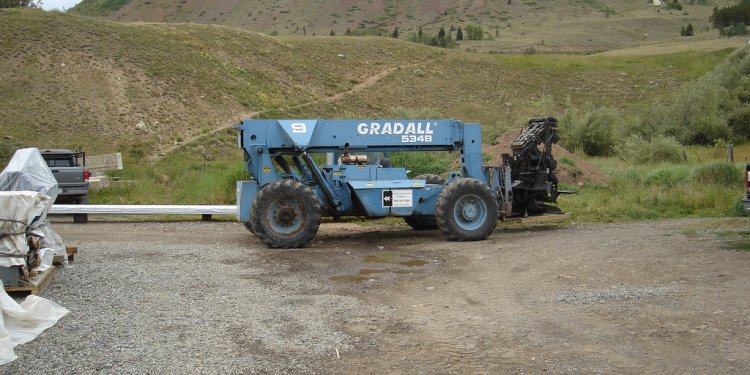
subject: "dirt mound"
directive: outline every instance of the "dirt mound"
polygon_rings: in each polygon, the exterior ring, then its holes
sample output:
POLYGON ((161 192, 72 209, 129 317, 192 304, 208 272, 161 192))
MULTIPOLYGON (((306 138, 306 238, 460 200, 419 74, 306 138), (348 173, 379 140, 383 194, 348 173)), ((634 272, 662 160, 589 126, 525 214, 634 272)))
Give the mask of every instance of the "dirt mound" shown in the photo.
MULTIPOLYGON (((561 183, 576 185, 602 185, 607 184, 609 178, 607 174, 592 164, 580 158, 571 152, 556 144, 553 147, 552 154, 558 162, 558 167, 555 174, 561 183)), ((511 154, 510 142, 514 140, 521 133, 518 131, 512 131, 501 135, 497 139, 497 145, 483 145, 483 153, 490 156, 491 160, 486 164, 499 165, 503 162, 501 155, 505 153, 511 154)))

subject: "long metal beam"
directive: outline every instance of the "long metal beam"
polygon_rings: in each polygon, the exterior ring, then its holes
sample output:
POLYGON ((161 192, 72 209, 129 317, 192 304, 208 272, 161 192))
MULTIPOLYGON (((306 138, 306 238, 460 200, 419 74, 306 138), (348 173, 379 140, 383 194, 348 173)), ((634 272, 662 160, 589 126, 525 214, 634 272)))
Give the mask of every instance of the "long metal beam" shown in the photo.
POLYGON ((237 207, 233 205, 130 205, 94 205, 56 204, 51 207, 49 214, 127 214, 150 215, 171 214, 182 215, 180 214, 193 215, 235 215, 237 211, 237 207))

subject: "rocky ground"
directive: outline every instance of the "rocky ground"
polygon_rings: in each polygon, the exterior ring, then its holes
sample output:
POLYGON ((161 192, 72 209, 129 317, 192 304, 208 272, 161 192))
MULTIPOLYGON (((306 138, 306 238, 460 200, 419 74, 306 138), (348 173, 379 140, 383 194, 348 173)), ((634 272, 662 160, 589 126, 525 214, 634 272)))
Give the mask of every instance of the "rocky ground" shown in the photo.
POLYGON ((299 250, 269 250, 239 224, 228 222, 103 222, 92 216, 92 223, 81 225, 58 221, 52 224, 68 243, 78 244, 79 252, 72 266, 61 271, 43 295, 72 311, 33 342, 15 348, 20 359, 0 368, 3 373, 75 373, 101 371, 111 373, 499 373, 551 372, 656 373, 744 373, 750 369, 750 252, 733 250, 726 232, 748 232, 749 219, 698 219, 618 224, 577 224, 573 223, 501 224, 487 241, 465 243, 445 242, 439 231, 413 231, 404 225, 361 225, 353 223, 326 223, 309 247, 299 250))

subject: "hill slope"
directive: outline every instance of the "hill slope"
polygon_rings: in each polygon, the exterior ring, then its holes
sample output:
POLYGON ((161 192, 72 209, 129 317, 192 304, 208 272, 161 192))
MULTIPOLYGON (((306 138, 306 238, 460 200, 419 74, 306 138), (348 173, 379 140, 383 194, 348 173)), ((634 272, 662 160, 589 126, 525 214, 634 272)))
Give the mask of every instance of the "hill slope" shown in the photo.
POLYGON ((714 5, 730 4, 731 0, 697 1, 695 6, 683 1, 683 10, 670 10, 663 6, 657 8, 645 1, 619 0, 551 0, 542 2, 523 0, 503 1, 453 0, 428 0, 408 1, 380 0, 363 2, 346 1, 254 0, 247 1, 195 0, 84 0, 70 11, 80 14, 102 16, 115 20, 155 22, 182 22, 218 24, 283 35, 327 35, 332 31, 341 36, 347 31, 379 30, 386 35, 398 26, 402 38, 422 26, 427 33, 435 34, 438 29, 472 25, 481 25, 494 42, 462 42, 464 48, 498 51, 534 45, 539 49, 563 47, 577 51, 622 48, 680 38, 680 28, 692 22, 699 37, 717 37, 716 31, 708 31, 708 18, 714 5))
POLYGON ((204 25, 123 23, 65 14, 17 10, 0 10, 0 33, 6 38, 0 45, 0 61, 7 69, 0 70, 0 96, 5 104, 0 114, 0 139, 14 139, 23 144, 47 147, 86 147, 91 153, 130 149, 134 156, 156 155, 193 141, 204 146, 207 154, 221 154, 234 145, 232 131, 222 132, 242 117, 394 117, 419 116, 426 107, 430 117, 450 117, 483 123, 486 135, 498 134, 533 115, 558 113, 568 98, 575 104, 590 102, 635 112, 644 104, 665 96, 682 82, 702 74, 723 57, 727 52, 700 52, 637 57, 482 55, 434 48, 386 38, 325 37, 315 38, 291 37, 275 38, 227 27, 204 25))

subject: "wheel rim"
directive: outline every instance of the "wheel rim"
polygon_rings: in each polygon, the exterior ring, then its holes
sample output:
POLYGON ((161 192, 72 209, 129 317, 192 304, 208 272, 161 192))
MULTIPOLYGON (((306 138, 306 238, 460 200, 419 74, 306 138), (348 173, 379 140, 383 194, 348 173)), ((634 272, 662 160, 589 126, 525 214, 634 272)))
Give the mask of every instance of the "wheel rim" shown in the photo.
POLYGON ((306 215, 302 203, 295 199, 290 197, 282 197, 271 204, 267 213, 267 221, 270 225, 272 230, 277 233, 285 235, 291 235, 301 230, 304 224, 306 215))
POLYGON ((454 220, 461 229, 469 231, 478 229, 486 221, 488 209, 484 201, 476 195, 472 194, 468 194, 461 197, 454 206, 453 214, 454 220))

